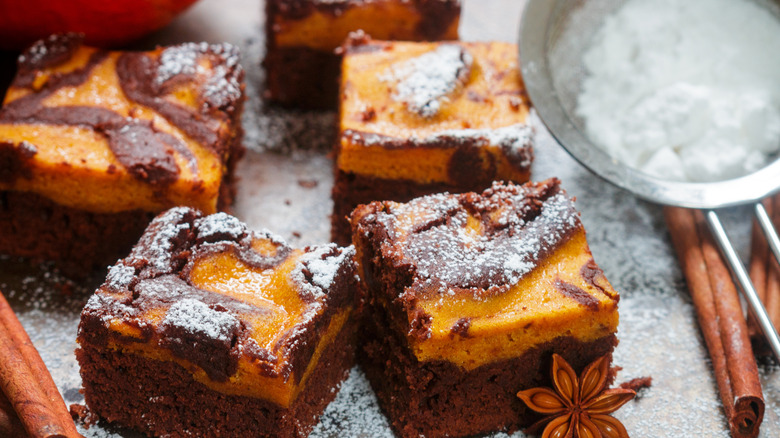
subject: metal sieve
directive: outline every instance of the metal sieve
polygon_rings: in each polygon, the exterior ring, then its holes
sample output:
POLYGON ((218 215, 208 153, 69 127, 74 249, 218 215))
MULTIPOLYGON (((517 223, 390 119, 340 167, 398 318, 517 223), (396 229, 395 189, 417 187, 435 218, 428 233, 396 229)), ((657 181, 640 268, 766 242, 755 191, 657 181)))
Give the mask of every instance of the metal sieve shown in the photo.
MULTIPOLYGON (((703 210, 709 227, 749 307, 765 336, 776 358, 780 363, 780 339, 756 293, 745 267, 738 257, 723 227, 716 210, 727 207, 750 204, 776 258, 780 261, 780 240, 760 200, 780 190, 780 159, 749 175, 725 181, 706 183, 674 182, 653 177, 621 163, 590 142, 584 132, 582 121, 574 113, 584 72, 581 62, 583 53, 605 17, 624 2, 617 0, 595 0, 581 1, 559 0, 529 0, 525 7, 521 23, 519 46, 522 73, 526 88, 540 118, 552 135, 565 150, 585 167, 601 178, 646 200, 659 204, 703 210)), ((776 12, 777 4, 768 3, 776 12)))

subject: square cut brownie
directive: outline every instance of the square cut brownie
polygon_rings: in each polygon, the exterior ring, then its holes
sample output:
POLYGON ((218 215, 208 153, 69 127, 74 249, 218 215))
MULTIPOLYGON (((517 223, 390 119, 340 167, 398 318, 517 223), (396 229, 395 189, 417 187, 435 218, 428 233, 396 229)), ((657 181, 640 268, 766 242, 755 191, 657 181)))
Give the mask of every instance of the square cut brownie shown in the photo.
POLYGON ((421 197, 406 203, 376 202, 358 207, 351 216, 359 274, 368 292, 359 359, 395 432, 404 437, 468 436, 528 426, 538 418, 516 395, 519 390, 551 385, 549 374, 552 353, 558 353, 578 370, 602 355, 610 355, 617 342, 618 296, 592 258, 578 213, 557 180, 519 185, 496 183, 482 193, 440 194, 421 197))
POLYGON ((263 63, 266 70, 266 97, 275 103, 312 109, 328 109, 337 107, 338 83, 340 57, 335 52, 351 32, 361 30, 378 39, 418 41, 457 40, 460 9, 460 0, 268 0, 265 7, 266 19, 266 44, 267 50, 263 63))
POLYGON ((84 46, 79 36, 66 34, 37 42, 20 56, 16 75, 0 112, 0 253, 29 257, 38 260, 57 260, 81 270, 105 266, 128 252, 155 214, 176 205, 190 206, 212 213, 231 204, 233 195, 233 174, 236 161, 243 155, 241 120, 244 84, 237 49, 227 44, 214 45, 189 43, 143 52, 106 51, 84 46))
POLYGON ((532 159, 533 129, 526 123, 530 109, 518 68, 516 45, 504 43, 469 43, 461 42, 427 43, 373 41, 364 39, 351 41, 345 48, 341 86, 341 106, 333 194, 334 206, 332 237, 338 243, 349 243, 350 229, 346 216, 358 205, 377 200, 404 202, 421 195, 446 191, 455 192, 481 191, 497 180, 524 182, 529 179, 532 159))
POLYGON ((267 232, 251 232, 235 218, 222 212, 205 216, 190 208, 176 207, 155 218, 129 256, 111 268, 106 281, 89 300, 82 313, 79 328, 77 358, 80 364, 86 405, 104 419, 156 436, 306 437, 354 363, 356 278, 353 247, 339 248, 332 244, 295 250, 267 232))

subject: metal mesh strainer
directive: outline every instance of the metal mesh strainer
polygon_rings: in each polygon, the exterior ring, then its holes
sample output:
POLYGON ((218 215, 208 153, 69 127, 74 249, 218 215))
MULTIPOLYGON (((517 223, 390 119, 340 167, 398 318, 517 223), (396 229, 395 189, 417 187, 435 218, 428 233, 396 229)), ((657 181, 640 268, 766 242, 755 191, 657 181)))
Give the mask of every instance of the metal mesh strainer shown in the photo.
MULTIPOLYGON (((605 16, 622 4, 620 0, 594 0, 582 1, 560 0, 529 0, 524 11, 519 43, 524 81, 530 97, 541 119, 558 142, 578 161, 598 176, 644 199, 660 204, 704 210, 708 224, 737 283, 776 357, 780 362, 780 339, 756 293, 744 266, 738 257, 724 230, 716 211, 721 208, 753 203, 756 217, 776 257, 780 260, 780 240, 760 200, 780 190, 780 158, 755 173, 731 180, 708 183, 675 182, 656 178, 622 164, 591 143, 584 133, 581 120, 574 116, 574 109, 584 73, 582 55, 605 16)), ((779 5, 775 2, 761 2, 776 14, 779 5)))

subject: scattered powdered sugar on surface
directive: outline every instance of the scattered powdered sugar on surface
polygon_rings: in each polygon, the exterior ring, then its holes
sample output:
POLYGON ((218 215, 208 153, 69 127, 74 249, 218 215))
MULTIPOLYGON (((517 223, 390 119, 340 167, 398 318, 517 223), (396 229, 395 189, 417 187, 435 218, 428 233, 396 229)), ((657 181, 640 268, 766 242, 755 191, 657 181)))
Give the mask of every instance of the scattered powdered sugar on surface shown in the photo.
POLYGON ((194 299, 183 299, 171 305, 162 324, 164 326, 169 326, 179 328, 188 333, 198 336, 202 336, 212 339, 221 341, 230 342, 232 335, 238 328, 240 324, 239 320, 227 312, 223 312, 214 310, 204 303, 194 299))
POLYGON ((153 266, 160 271, 166 271, 169 267, 172 255, 173 243, 173 239, 177 237, 180 231, 190 228, 190 225, 186 223, 180 223, 178 224, 167 224, 160 228, 158 232, 153 235, 151 243, 148 248, 148 253, 145 254, 147 259, 151 261, 153 266))
POLYGON ((326 438, 348 436, 355 437, 390 438, 394 437, 387 420, 379 408, 377 399, 365 375, 360 368, 354 366, 346 380, 342 383, 336 398, 328 405, 318 423, 310 434, 310 438, 326 438))
POLYGON ((780 66, 780 20, 767 10, 749 0, 630 0, 605 19, 582 59, 587 72, 577 103, 576 113, 584 120, 585 130, 592 141, 618 160, 647 173, 666 179, 688 181, 712 181, 732 178, 752 172, 764 166, 780 150, 780 82, 776 79, 780 66))
POLYGON ((314 151, 330 150, 336 137, 335 111, 302 111, 278 108, 257 97, 262 94, 266 71, 262 68, 249 68, 249 66, 259 66, 265 54, 265 44, 261 38, 251 38, 242 47, 242 64, 246 66, 246 93, 247 98, 242 116, 242 127, 244 131, 244 143, 250 150, 260 152, 267 151, 282 152, 290 155, 293 160, 307 157, 314 151))
POLYGON ((408 109, 425 117, 434 117, 439 111, 442 103, 450 93, 454 92, 468 77, 473 60, 472 56, 461 46, 454 44, 443 44, 436 49, 405 62, 397 66, 390 67, 387 72, 379 78, 384 81, 396 84, 396 91, 393 97, 398 100, 405 103, 408 109))
MULTIPOLYGON (((344 135, 350 136, 353 143, 359 144, 363 144, 368 146, 375 145, 380 145, 388 141, 388 136, 380 135, 375 133, 367 132, 361 132, 350 130, 345 130, 344 135)), ((416 138, 417 141, 428 141, 430 137, 423 138, 425 139, 416 138)))

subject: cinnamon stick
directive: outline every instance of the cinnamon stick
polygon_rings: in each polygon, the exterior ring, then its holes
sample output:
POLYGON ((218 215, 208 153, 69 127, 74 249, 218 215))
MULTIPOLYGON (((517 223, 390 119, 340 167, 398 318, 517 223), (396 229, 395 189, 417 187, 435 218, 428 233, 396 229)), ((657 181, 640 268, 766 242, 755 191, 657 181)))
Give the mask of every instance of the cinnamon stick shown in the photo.
POLYGON ((29 436, 33 438, 44 437, 71 438, 80 437, 50 374, 26 332, 3 296, 0 292, 0 367, 0 388, 29 436))
MULTIPOLYGON (((759 226, 755 220, 752 231, 750 275, 760 299, 765 305, 769 318, 776 327, 780 327, 780 266, 775 259, 759 226)), ((765 199, 763 203, 776 228, 780 225, 780 194, 765 199)), ((751 317, 748 322, 751 336, 762 353, 766 353, 770 351, 763 340, 760 329, 756 321, 751 317)))
POLYGON ((665 207, 666 221, 686 279, 697 314, 697 318, 712 361, 714 372, 731 433, 734 438, 757 437, 765 407, 756 363, 749 339, 747 326, 733 280, 714 243, 701 213, 697 211, 671 207, 665 207))
POLYGON ((19 420, 12 406, 2 392, 0 392, 0 436, 5 437, 21 437, 27 435, 23 425, 19 420))

